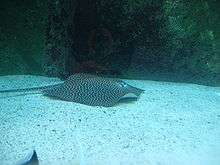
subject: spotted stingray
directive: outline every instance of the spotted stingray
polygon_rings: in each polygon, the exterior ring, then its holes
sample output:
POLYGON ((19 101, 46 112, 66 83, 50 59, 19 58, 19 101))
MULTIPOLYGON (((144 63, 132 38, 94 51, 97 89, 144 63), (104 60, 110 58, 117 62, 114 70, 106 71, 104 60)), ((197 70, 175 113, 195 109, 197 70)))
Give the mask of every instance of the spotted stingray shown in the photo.
POLYGON ((84 74, 75 74, 71 76, 67 79, 67 80, 60 84, 50 86, 26 89, 16 90, 12 90, 15 91, 27 91, 35 89, 36 90, 37 89, 41 90, 43 94, 50 97, 54 97, 62 100, 79 103, 92 106, 99 106, 110 107, 116 105, 121 99, 132 97, 137 98, 144 90, 134 87, 130 85, 119 79, 108 78, 100 77, 94 75, 84 74))

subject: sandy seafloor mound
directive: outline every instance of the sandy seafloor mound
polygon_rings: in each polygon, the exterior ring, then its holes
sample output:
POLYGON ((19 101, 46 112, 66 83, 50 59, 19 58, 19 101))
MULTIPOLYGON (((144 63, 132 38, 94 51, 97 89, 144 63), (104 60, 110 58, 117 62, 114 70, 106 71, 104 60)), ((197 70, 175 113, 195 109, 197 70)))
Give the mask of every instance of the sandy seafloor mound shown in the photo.
MULTIPOLYGON (((131 80, 125 80, 130 84, 146 90, 141 96, 137 102, 124 103, 110 108, 88 106, 76 103, 55 100, 39 94, 22 95, 14 97, 4 97, 7 96, 12 96, 16 93, 4 94, 0 94, 0 165, 12 165, 24 157, 34 148, 36 149, 41 165, 69 164, 63 162, 79 159, 81 165, 191 165, 220 165, 220 88, 189 84, 183 84, 163 82, 131 80)), ((59 79, 37 76, 4 76, 0 77, 0 90, 16 88, 39 86, 59 82, 59 79)))

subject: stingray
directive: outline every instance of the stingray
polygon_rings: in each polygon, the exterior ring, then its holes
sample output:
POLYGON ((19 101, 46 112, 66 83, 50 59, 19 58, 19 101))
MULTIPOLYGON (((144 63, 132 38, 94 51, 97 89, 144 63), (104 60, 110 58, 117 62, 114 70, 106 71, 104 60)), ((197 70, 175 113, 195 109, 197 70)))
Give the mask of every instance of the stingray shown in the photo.
POLYGON ((110 107, 115 105, 122 100, 128 98, 132 98, 137 99, 144 90, 134 87, 119 79, 109 78, 86 74, 75 74, 71 76, 66 80, 62 83, 53 85, 33 88, 20 89, 16 89, 0 91, 0 93, 7 92, 23 92, 35 90, 39 90, 46 96, 60 99, 66 101, 75 102, 91 106, 97 106, 110 107))

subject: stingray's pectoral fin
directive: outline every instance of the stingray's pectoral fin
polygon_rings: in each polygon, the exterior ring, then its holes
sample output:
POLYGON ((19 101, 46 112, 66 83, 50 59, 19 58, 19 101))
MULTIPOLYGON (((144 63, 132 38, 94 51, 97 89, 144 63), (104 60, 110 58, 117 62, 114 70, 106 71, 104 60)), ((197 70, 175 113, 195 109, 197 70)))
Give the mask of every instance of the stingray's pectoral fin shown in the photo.
POLYGON ((36 151, 34 149, 32 152, 27 155, 27 157, 19 161, 16 165, 39 165, 39 162, 36 151))
POLYGON ((127 103, 133 101, 137 101, 139 95, 138 95, 134 93, 128 93, 126 94, 120 98, 119 103, 127 103))
POLYGON ((125 99, 131 99, 129 98, 137 99, 138 95, 134 93, 129 93, 125 94, 122 98, 121 96, 120 100, 125 99))

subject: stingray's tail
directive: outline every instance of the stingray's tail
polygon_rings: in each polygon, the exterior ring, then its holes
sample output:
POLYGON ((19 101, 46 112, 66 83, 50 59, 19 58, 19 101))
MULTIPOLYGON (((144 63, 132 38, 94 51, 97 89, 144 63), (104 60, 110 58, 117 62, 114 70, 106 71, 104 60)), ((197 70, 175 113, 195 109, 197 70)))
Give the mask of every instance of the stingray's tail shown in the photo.
POLYGON ((7 93, 20 92, 24 92, 35 91, 39 91, 40 89, 40 91, 54 87, 56 87, 62 84, 63 83, 58 83, 60 84, 50 85, 38 87, 25 88, 17 89, 12 89, 0 90, 0 93, 7 93))

